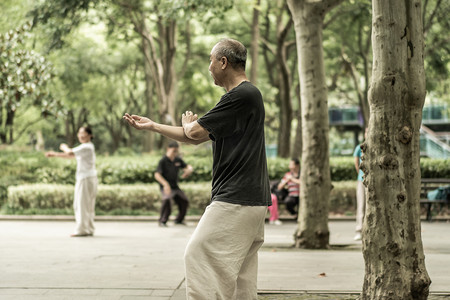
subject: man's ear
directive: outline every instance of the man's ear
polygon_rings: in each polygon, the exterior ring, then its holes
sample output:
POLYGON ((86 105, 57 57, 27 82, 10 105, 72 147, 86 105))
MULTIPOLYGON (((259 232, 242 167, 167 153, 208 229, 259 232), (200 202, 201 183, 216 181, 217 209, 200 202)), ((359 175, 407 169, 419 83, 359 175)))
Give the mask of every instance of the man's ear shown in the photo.
POLYGON ((222 57, 221 60, 222 66, 221 68, 222 70, 226 68, 228 63, 228 61, 226 57, 222 57))

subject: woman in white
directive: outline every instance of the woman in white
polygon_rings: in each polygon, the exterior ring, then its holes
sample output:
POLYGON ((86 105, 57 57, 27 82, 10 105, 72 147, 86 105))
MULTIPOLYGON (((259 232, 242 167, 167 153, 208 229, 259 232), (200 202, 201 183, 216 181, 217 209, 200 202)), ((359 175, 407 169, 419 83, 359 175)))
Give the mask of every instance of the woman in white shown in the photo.
POLYGON ((91 129, 88 127, 81 127, 78 131, 77 136, 81 145, 71 148, 66 144, 61 144, 60 147, 61 152, 55 152, 51 151, 46 153, 46 157, 53 157, 76 158, 77 162, 76 181, 74 196, 74 208, 76 224, 75 231, 71 236, 74 237, 93 236, 94 232, 95 201, 97 192, 97 175, 95 165, 95 147, 91 141, 93 137, 91 129))

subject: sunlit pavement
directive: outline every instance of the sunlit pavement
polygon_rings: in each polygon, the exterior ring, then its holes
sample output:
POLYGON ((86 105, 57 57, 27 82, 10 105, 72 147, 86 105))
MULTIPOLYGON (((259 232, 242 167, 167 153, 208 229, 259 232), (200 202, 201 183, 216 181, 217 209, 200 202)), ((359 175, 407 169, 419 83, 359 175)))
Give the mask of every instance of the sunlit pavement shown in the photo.
MULTIPOLYGON (((97 221, 95 237, 69 237, 74 225, 73 221, 16 221, 6 220, 0 221, 0 299, 130 299, 185 299, 183 254, 186 244, 196 225, 195 220, 189 220, 186 226, 170 224, 168 228, 160 228, 156 222, 146 221, 122 222, 121 221, 97 221)), ((311 295, 329 294, 333 293, 355 295, 361 290, 364 273, 364 263, 361 251, 361 242, 354 242, 354 221, 329 221, 331 250, 304 250, 292 248, 293 236, 296 226, 295 222, 284 222, 282 226, 266 225, 266 241, 259 255, 258 289, 261 299, 283 299, 277 293, 297 294, 296 298, 286 295, 286 299, 321 299, 302 295, 307 292, 311 295)), ((422 222, 422 234, 426 258, 426 266, 432 280, 431 291, 436 295, 450 295, 450 222, 422 222)))

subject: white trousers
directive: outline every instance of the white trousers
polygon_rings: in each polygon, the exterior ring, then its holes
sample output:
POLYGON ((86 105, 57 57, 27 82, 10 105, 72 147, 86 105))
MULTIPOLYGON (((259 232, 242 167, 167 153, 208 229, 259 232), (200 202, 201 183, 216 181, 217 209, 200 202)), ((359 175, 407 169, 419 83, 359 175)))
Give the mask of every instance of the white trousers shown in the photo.
POLYGON ((257 289, 258 251, 264 241, 264 224, 267 208, 263 206, 248 206, 236 205, 218 201, 213 201, 206 209, 196 229, 190 239, 185 251, 186 289, 188 300, 257 300, 257 289))
POLYGON ((365 188, 363 181, 358 181, 357 186, 356 201, 357 199, 356 216, 356 232, 360 232, 362 231, 364 215, 365 215, 365 207, 366 203, 365 188))
POLYGON ((75 229, 74 234, 93 234, 95 229, 94 227, 95 207, 95 203, 97 191, 97 177, 89 177, 81 180, 77 180, 75 185, 74 200, 74 204, 73 204, 75 216, 76 225, 75 229))

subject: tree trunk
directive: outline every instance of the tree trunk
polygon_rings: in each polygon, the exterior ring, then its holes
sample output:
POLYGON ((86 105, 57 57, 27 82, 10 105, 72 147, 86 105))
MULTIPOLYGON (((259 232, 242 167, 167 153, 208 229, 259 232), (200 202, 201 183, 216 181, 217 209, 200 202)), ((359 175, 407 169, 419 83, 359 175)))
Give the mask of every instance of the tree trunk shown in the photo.
POLYGON ((11 145, 14 141, 14 129, 13 125, 14 123, 15 111, 13 110, 7 110, 6 127, 6 133, 8 137, 7 143, 11 145))
POLYGON ((298 102, 298 108, 295 114, 295 117, 297 121, 296 133, 294 143, 292 147, 291 153, 291 157, 300 159, 302 154, 302 127, 301 106, 300 87, 298 83, 295 88, 296 92, 296 98, 298 102))
MULTIPOLYGON (((275 56, 275 66, 276 68, 275 77, 272 77, 273 85, 278 89, 277 102, 280 108, 279 121, 280 125, 277 142, 278 146, 278 156, 286 158, 290 156, 291 132, 292 120, 293 116, 291 99, 290 95, 292 82, 287 62, 287 60, 289 45, 286 41, 288 34, 292 28, 293 23, 291 15, 284 25, 284 17, 288 9, 284 0, 278 0, 276 8, 276 42, 275 49, 271 49, 272 54, 275 56)), ((267 67, 269 72, 273 72, 269 64, 267 67)))
MULTIPOLYGON (((146 111, 146 115, 152 120, 154 112, 153 108, 152 77, 149 62, 144 56, 144 63, 145 85, 145 89, 146 111)), ((151 152, 153 149, 154 137, 154 133, 150 132, 144 135, 144 139, 143 146, 145 152, 151 152)), ((148 45, 144 37, 141 37, 142 41, 141 45, 142 49, 142 53, 148 53, 149 49, 148 45)))
POLYGON ((302 157, 299 222, 295 237, 295 247, 316 249, 328 247, 329 243, 328 214, 329 208, 329 196, 331 188, 331 183, 329 165, 329 142, 328 133, 329 129, 327 95, 323 55, 322 34, 323 20, 326 12, 342 0, 336 0, 323 1, 287 0, 288 4, 293 17, 295 29, 299 62, 298 67, 301 93, 302 125, 303 144, 302 157))
POLYGON ((363 231, 363 253, 365 261, 365 273, 362 299, 428 299, 430 280, 425 267, 423 248, 421 239, 420 208, 419 202, 420 194, 419 133, 425 94, 425 79, 423 59, 423 34, 420 1, 386 0, 373 0, 372 28, 373 60, 372 83, 369 93, 370 115, 368 138, 363 147, 363 161, 362 168, 365 174, 365 183, 367 187, 367 205, 363 231))
POLYGON ((257 84, 258 65, 259 35, 260 37, 259 26, 259 22, 260 0, 257 0, 253 9, 253 15, 251 33, 252 38, 250 50, 251 61, 250 80, 253 84, 257 84))
POLYGON ((41 130, 37 130, 35 134, 36 136, 36 142, 34 146, 34 150, 39 151, 44 151, 45 149, 45 140, 41 130))
POLYGON ((7 140, 6 139, 6 130, 4 125, 3 124, 3 114, 4 110, 3 103, 2 99, 0 99, 0 138, 1 144, 6 144, 7 140))
POLYGON ((278 136, 278 156, 285 158, 289 157, 290 153, 291 123, 292 125, 293 114, 291 101, 290 94, 290 77, 288 73, 287 74, 286 61, 281 52, 277 51, 278 55, 277 56, 278 78, 277 82, 280 84, 278 85, 279 91, 278 95, 280 102, 280 114, 279 116, 280 128, 278 136))

